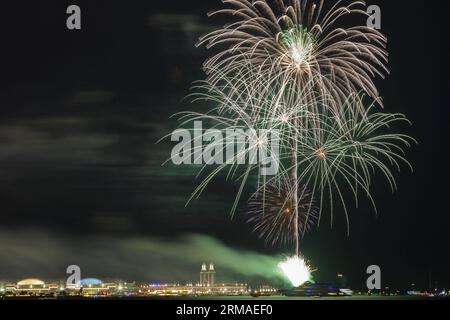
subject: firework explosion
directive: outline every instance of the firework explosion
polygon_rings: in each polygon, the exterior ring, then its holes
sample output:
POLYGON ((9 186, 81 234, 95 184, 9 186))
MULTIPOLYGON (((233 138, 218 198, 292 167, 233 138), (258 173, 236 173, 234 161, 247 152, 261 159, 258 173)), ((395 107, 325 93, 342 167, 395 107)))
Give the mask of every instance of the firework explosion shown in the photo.
POLYGON ((276 182, 270 182, 261 189, 249 200, 248 207, 248 222, 254 225, 254 231, 269 244, 273 246, 277 244, 282 245, 290 243, 295 243, 297 239, 296 234, 299 231, 302 236, 311 229, 317 221, 318 217, 318 211, 315 205, 314 199, 310 191, 303 187, 297 188, 298 196, 298 201, 295 205, 292 192, 293 189, 288 180, 283 180, 280 185, 276 182), (298 206, 299 219, 295 219, 295 207, 298 206))
MULTIPOLYGON (((328 10, 324 10, 324 1, 298 0, 222 0, 227 7, 208 15, 224 14, 234 21, 202 37, 198 44, 219 50, 203 64, 208 80, 195 84, 192 100, 215 104, 207 113, 186 112, 179 114, 181 125, 204 120, 218 130, 237 129, 249 133, 247 151, 263 151, 272 158, 271 149, 265 140, 253 139, 252 133, 262 129, 270 134, 276 131, 280 138, 279 169, 277 174, 269 178, 261 174, 261 164, 243 164, 235 160, 218 166, 208 174, 189 199, 197 198, 218 174, 225 170, 227 177, 240 183, 231 213, 235 213, 245 185, 256 175, 256 191, 249 201, 249 222, 254 223, 254 230, 271 245, 295 242, 297 255, 280 264, 280 268, 296 287, 309 279, 310 269, 300 254, 300 239, 315 223, 319 224, 326 201, 330 206, 332 226, 334 205, 340 204, 346 215, 348 231, 350 227, 347 206, 350 198, 358 206, 360 195, 366 196, 377 210, 370 190, 373 174, 380 173, 385 177, 393 191, 397 188, 392 168, 399 170, 402 163, 411 166, 404 156, 406 148, 416 141, 409 136, 390 131, 394 124, 408 122, 404 115, 376 112, 376 105, 382 105, 374 80, 376 76, 382 77, 389 72, 385 67, 388 55, 385 49, 387 39, 376 30, 363 25, 344 27, 344 18, 351 16, 366 16, 364 1, 338 1, 328 10)), ((224 153, 224 148, 210 140, 209 147, 224 153)), ((201 169, 199 175, 208 170, 209 165, 205 164, 201 169)))
POLYGON ((357 15, 367 17, 364 1, 346 1, 348 5, 341 5, 342 1, 338 1, 330 10, 324 10, 324 1, 298 0, 251 1, 247 0, 223 0, 228 7, 208 14, 209 16, 224 15, 233 22, 202 37, 197 45, 205 45, 209 48, 221 48, 215 55, 205 62, 204 68, 212 84, 220 81, 222 76, 236 73, 247 64, 258 66, 261 79, 254 81, 258 83, 262 78, 270 83, 290 80, 294 80, 297 88, 308 93, 299 95, 303 102, 315 112, 318 105, 317 99, 326 101, 326 106, 338 114, 339 109, 349 96, 362 90, 375 100, 379 95, 373 79, 376 75, 383 77, 388 71, 385 66, 388 55, 385 49, 387 39, 380 32, 365 25, 360 25, 344 28, 346 18, 357 15))
POLYGON ((287 277, 294 287, 298 287, 311 280, 311 275, 313 271, 307 261, 305 261, 300 255, 296 255, 288 258, 284 261, 279 263, 278 267, 283 274, 283 275, 287 277))
POLYGON ((392 127, 403 123, 411 124, 403 114, 375 113, 373 104, 362 114, 355 112, 355 104, 362 104, 362 100, 356 96, 347 101, 342 108, 342 115, 343 123, 338 123, 334 117, 325 113, 317 114, 319 126, 311 129, 317 133, 310 133, 298 140, 298 152, 299 166, 302 170, 298 177, 298 181, 303 181, 310 187, 319 200, 320 214, 325 200, 328 198, 331 214, 331 225, 333 225, 333 218, 334 204, 339 202, 345 213, 348 233, 350 230, 347 205, 347 198, 353 198, 357 207, 361 195, 366 196, 371 202, 376 212, 375 203, 371 194, 372 176, 376 173, 381 173, 386 179, 393 192, 397 189, 393 169, 400 171, 402 163, 412 170, 412 166, 404 156, 406 149, 416 142, 413 138, 404 134, 392 132, 392 127))
MULTIPOLYGON (((392 169, 400 170, 402 163, 412 169, 411 165, 404 157, 406 150, 416 141, 409 136, 392 131, 393 126, 410 123, 404 115, 376 112, 375 101, 362 113, 357 110, 363 109, 364 96, 356 94, 348 98, 340 108, 340 122, 324 105, 319 113, 311 113, 306 106, 292 96, 292 91, 285 89, 287 84, 267 86, 264 82, 259 85, 238 82, 241 77, 240 73, 235 77, 227 78, 225 87, 206 82, 198 83, 192 96, 195 101, 204 101, 218 105, 207 113, 186 112, 179 114, 182 126, 191 124, 195 121, 206 121, 215 129, 237 129, 250 135, 263 129, 270 133, 276 130, 280 136, 279 173, 272 177, 260 176, 261 164, 238 164, 238 160, 222 164, 211 171, 194 192, 191 199, 199 197, 211 181, 223 171, 230 180, 239 181, 239 188, 231 213, 234 214, 242 194, 242 190, 252 176, 257 176, 256 193, 250 199, 251 222, 256 224, 262 238, 272 244, 289 242, 286 233, 291 232, 299 240, 309 228, 304 228, 303 218, 298 206, 294 208, 293 218, 298 222, 290 224, 280 217, 276 218, 273 214, 282 208, 275 199, 281 195, 286 196, 284 203, 302 203, 305 189, 309 199, 315 198, 318 211, 314 208, 312 216, 320 218, 325 202, 329 203, 332 226, 335 205, 340 204, 346 214, 348 233, 351 229, 348 217, 348 198, 353 199, 357 207, 361 196, 366 196, 377 210, 371 194, 372 176, 379 171, 385 178, 393 192, 396 188, 395 176, 392 169), (230 99, 230 91, 239 93, 240 99, 230 99), (283 232, 279 230, 282 224, 289 229, 283 232), (276 222, 270 232, 269 221, 276 222), (257 212, 261 213, 262 217, 256 217, 257 212)), ((253 141, 244 152, 250 153, 257 148, 270 156, 272 151, 269 144, 261 143, 249 136, 246 140, 253 141)), ((212 141, 208 144, 211 148, 226 152, 224 145, 212 141)), ((244 72, 250 79, 255 71, 249 69, 244 72)), ((210 165, 204 164, 200 173, 207 171, 210 165)), ((310 223, 321 219, 311 219, 310 223)), ((243 156, 236 153, 236 158, 243 156)))

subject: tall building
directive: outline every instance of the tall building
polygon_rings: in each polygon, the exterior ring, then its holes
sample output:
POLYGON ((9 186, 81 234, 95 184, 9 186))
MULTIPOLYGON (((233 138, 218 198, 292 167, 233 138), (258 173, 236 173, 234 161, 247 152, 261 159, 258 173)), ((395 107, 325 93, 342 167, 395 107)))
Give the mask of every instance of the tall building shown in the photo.
POLYGON ((214 264, 212 263, 210 263, 208 273, 208 285, 210 286, 214 286, 215 282, 215 271, 214 264))
POLYGON ((208 276, 209 278, 209 274, 207 270, 206 263, 203 263, 201 268, 200 275, 200 285, 203 286, 208 286, 209 281, 208 276))
POLYGON ((213 262, 209 264, 209 268, 207 270, 207 266, 206 263, 203 263, 201 268, 200 275, 200 284, 201 286, 210 287, 214 286, 215 282, 215 270, 213 262))

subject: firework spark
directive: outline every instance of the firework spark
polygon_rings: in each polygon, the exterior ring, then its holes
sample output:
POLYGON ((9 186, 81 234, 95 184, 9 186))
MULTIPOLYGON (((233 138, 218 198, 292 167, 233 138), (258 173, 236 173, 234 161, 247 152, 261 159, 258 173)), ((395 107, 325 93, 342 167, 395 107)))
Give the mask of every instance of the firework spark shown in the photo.
POLYGON ((305 259, 300 256, 296 255, 286 259, 285 261, 279 263, 278 267, 282 273, 286 276, 294 287, 299 287, 305 283, 311 280, 311 274, 316 270, 313 270, 305 259))
POLYGON ((312 194, 305 187, 295 188, 290 184, 290 180, 284 179, 280 181, 274 180, 266 184, 258 190, 256 194, 249 199, 247 215, 249 216, 248 222, 254 225, 254 232, 258 233, 260 238, 264 238, 267 243, 273 246, 277 244, 282 245, 295 242, 297 240, 296 235, 298 233, 302 236, 312 228, 313 228, 318 218, 318 211, 312 194), (296 188, 298 195, 296 205, 294 201, 293 193, 296 188), (295 218, 295 208, 297 205, 299 218, 295 218))
MULTIPOLYGON (((362 91, 375 99, 380 95, 372 79, 377 75, 383 78, 388 71, 385 65, 389 59, 385 49, 387 40, 380 32, 365 25, 360 25, 343 28, 345 18, 355 15, 367 16, 364 1, 347 1, 348 5, 341 5, 342 1, 338 2, 328 10, 324 10, 324 0, 315 1, 309 0, 277 0, 271 1, 225 0, 226 8, 210 13, 209 16, 224 15, 233 22, 202 37, 197 45, 205 45, 209 48, 222 48, 205 63, 204 68, 212 83, 218 83, 224 75, 228 76, 237 72, 246 64, 258 66, 260 76, 270 83, 289 80, 294 80, 298 89, 309 92, 298 96, 313 110, 318 107, 317 98, 328 100, 325 105, 338 114, 339 109, 350 95, 362 91)), ((254 79, 256 84, 262 79, 254 79)))
POLYGON ((373 112, 374 105, 368 108, 364 114, 357 113, 354 104, 362 104, 362 98, 355 96, 347 101, 342 110, 343 123, 337 122, 334 116, 323 113, 317 115, 320 126, 311 129, 317 131, 298 140, 298 156, 301 172, 298 177, 298 181, 307 184, 319 200, 320 212, 327 197, 330 204, 331 216, 331 224, 333 224, 333 205, 336 201, 340 203, 346 215, 348 232, 350 231, 350 225, 347 207, 349 195, 348 190, 357 207, 360 194, 368 197, 376 212, 376 206, 371 194, 372 178, 374 174, 378 172, 385 177, 393 192, 397 187, 393 169, 400 171, 402 163, 412 170, 412 166, 404 156, 407 148, 417 142, 411 137, 402 133, 391 132, 394 125, 403 123, 411 124, 403 114, 394 114, 373 112))
MULTIPOLYGON (((313 113, 286 88, 286 84, 272 85, 268 87, 264 82, 259 85, 248 83, 240 83, 247 78, 239 74, 227 80, 226 87, 204 82, 197 85, 194 99, 215 103, 217 107, 204 114, 190 112, 182 114, 182 120, 191 121, 202 119, 209 121, 214 127, 239 129, 243 131, 264 129, 269 132, 276 129, 280 131, 280 174, 268 179, 257 175, 261 167, 257 165, 248 166, 243 172, 238 170, 238 166, 225 164, 212 172, 195 192, 195 196, 199 196, 213 177, 223 170, 228 170, 228 177, 235 178, 241 183, 233 208, 233 213, 242 194, 243 187, 252 175, 258 176, 256 188, 260 191, 273 189, 270 185, 284 186, 285 191, 290 189, 290 197, 286 197, 285 202, 302 203, 301 194, 302 188, 295 193, 296 186, 305 186, 316 200, 320 218, 326 200, 330 205, 331 225, 333 222, 334 204, 339 203, 343 207, 347 220, 348 232, 350 228, 347 208, 349 198, 354 200, 357 206, 361 195, 367 196, 376 209, 371 193, 372 177, 378 171, 385 177, 392 190, 397 189, 393 169, 400 170, 402 162, 412 169, 411 165, 404 156, 406 149, 415 143, 414 139, 406 135, 391 131, 396 124, 410 123, 404 115, 376 112, 375 102, 361 114, 365 97, 358 95, 350 96, 340 108, 339 122, 335 114, 326 107, 321 107, 319 113, 313 113), (230 99, 229 91, 235 92, 239 99, 230 99)), ((284 243, 283 233, 278 232, 280 224, 275 224, 272 232, 260 225, 261 236, 271 243, 284 243), (278 241, 273 236, 278 233, 281 237, 278 241)), ((294 213, 297 225, 302 226, 301 212, 294 213)), ((303 234, 301 227, 298 233, 294 233, 298 241, 303 234)), ((252 69, 245 70, 247 77, 252 77, 252 69)), ((269 149, 263 144, 254 147, 269 149)), ((266 219, 270 220, 270 216, 265 208, 266 219)), ((259 225, 265 220, 260 216, 259 225)), ((293 206, 294 211, 300 209, 293 206)), ((256 218, 251 221, 257 223, 256 218)), ((260 207, 266 207, 260 203, 260 207)))
MULTIPOLYGON (((245 185, 249 179, 256 176, 256 186, 263 186, 271 181, 280 179, 284 174, 267 179, 261 175, 262 163, 252 164, 240 164, 239 158, 257 150, 269 157, 275 157, 280 166, 280 172, 287 172, 286 165, 291 157, 289 152, 297 142, 293 140, 294 136, 298 137, 306 134, 315 115, 306 110, 305 106, 292 95, 286 83, 277 85, 273 84, 269 86, 264 82, 255 87, 245 82, 241 83, 244 79, 253 78, 256 74, 256 70, 249 65, 236 75, 225 79, 225 85, 215 85, 207 81, 199 81, 193 88, 193 93, 189 96, 193 102, 200 102, 215 105, 207 113, 191 112, 182 112, 175 115, 179 118, 181 128, 186 127, 193 127, 194 122, 199 121, 209 124, 211 129, 218 129, 224 132, 228 130, 238 131, 248 135, 244 141, 255 141, 240 153, 235 153, 235 161, 228 161, 208 172, 210 165, 204 164, 198 172, 198 177, 206 172, 206 176, 192 194, 188 202, 199 197, 215 177, 225 172, 228 179, 239 183, 238 191, 232 208, 230 212, 233 217, 236 210, 245 185), (263 131, 270 133, 277 132, 280 142, 281 154, 274 155, 270 145, 252 137, 252 133, 263 131), (293 122, 305 124, 301 127, 293 126, 293 122), (230 91, 234 94, 234 98, 230 98, 230 91)), ((222 153, 226 153, 226 146, 213 140, 207 143, 208 148, 217 150, 222 153)), ((187 145, 196 145, 193 138, 187 145)), ((196 153, 196 146, 191 153, 196 153)), ((205 148, 202 144, 199 148, 205 148)))
MULTIPOLYGON (((336 24, 350 15, 366 15, 363 1, 338 1, 328 10, 323 10, 324 0, 302 0, 222 0, 229 7, 210 14, 225 14, 235 21, 199 39, 199 44, 222 49, 203 64, 208 80, 196 84, 193 100, 215 104, 207 113, 188 112, 180 114, 181 125, 202 120, 212 124, 212 128, 240 130, 251 133, 263 129, 269 132, 278 131, 280 136, 279 174, 269 179, 261 175, 261 165, 249 164, 241 168, 237 161, 220 165, 212 170, 193 193, 190 200, 199 196, 216 176, 223 171, 227 172, 227 177, 239 182, 239 188, 231 212, 235 212, 248 180, 255 180, 257 191, 250 200, 252 221, 262 237, 273 244, 295 238, 297 258, 301 260, 299 245, 301 237, 318 215, 319 222, 325 201, 331 204, 331 220, 333 224, 333 206, 337 201, 344 209, 350 230, 347 205, 349 199, 358 203, 361 194, 367 196, 375 207, 371 193, 372 177, 377 172, 385 176, 392 189, 397 188, 393 168, 399 170, 402 163, 411 166, 404 156, 405 150, 415 142, 411 137, 391 131, 391 125, 408 121, 404 115, 375 112, 375 105, 382 104, 373 80, 376 76, 384 77, 388 55, 385 49, 387 39, 376 30, 362 25, 345 28, 336 24), (313 197, 320 210, 316 213, 313 197), (305 212, 309 212, 310 218, 305 220, 305 212), (372 103, 366 108, 367 101, 372 103)), ((271 151, 264 140, 248 138, 255 142, 248 148, 261 150, 270 155, 271 151)), ((198 174, 205 172, 209 166, 205 164, 198 174)), ((212 149, 226 152, 213 144, 212 149)), ((289 265, 296 264, 295 256, 289 265)))

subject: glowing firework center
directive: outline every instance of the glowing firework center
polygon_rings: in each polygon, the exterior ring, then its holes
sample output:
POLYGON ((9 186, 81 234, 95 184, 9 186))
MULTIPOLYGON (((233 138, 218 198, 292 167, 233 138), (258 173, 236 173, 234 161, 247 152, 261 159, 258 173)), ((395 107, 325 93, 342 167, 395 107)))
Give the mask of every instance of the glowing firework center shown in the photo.
POLYGON ((314 57, 315 47, 315 43, 313 35, 309 33, 306 29, 301 26, 298 26, 287 31, 281 35, 279 41, 285 51, 282 55, 282 64, 288 67, 292 67, 300 72, 308 72, 309 74, 311 64, 314 57))
POLYGON ((298 256, 288 257, 285 261, 279 263, 278 267, 285 277, 287 277, 291 283, 295 287, 299 287, 307 282, 311 280, 311 274, 313 271, 307 262, 302 257, 298 256))

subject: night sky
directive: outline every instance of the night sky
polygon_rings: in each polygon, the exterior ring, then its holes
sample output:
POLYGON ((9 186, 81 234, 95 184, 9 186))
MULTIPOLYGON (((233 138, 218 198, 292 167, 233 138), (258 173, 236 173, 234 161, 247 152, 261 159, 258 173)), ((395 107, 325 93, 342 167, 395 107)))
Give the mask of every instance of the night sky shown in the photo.
MULTIPOLYGON (((197 38, 222 21, 206 18, 206 13, 220 5, 217 0, 79 1, 55 1, 2 1, 7 6, 1 9, 0 116, 0 280, 34 277, 45 278, 63 278, 68 264, 79 264, 85 276, 107 277, 151 281, 195 281, 200 263, 215 260, 219 278, 242 280, 264 276, 278 254, 290 252, 292 248, 268 248, 251 231, 242 214, 245 206, 240 206, 240 215, 232 221, 228 215, 236 186, 219 177, 202 197, 185 208, 185 204, 196 183, 193 168, 160 165, 171 156, 169 142, 156 143, 158 139, 174 130, 177 124, 169 115, 182 110, 195 110, 196 106, 184 100, 193 81, 205 78, 200 68, 208 52, 194 46, 197 38), (66 7, 76 3, 82 8, 82 31, 66 30, 66 7)), ((335 225, 331 228, 329 214, 325 213, 321 226, 309 234, 302 243, 304 253, 319 270, 316 275, 319 281, 333 281, 337 273, 344 273, 352 287, 364 287, 365 269, 372 264, 381 265, 384 286, 406 288, 412 283, 427 288, 431 271, 433 285, 450 287, 450 240, 448 140, 449 136, 449 11, 444 6, 448 1, 387 1, 368 1, 382 8, 382 32, 389 37, 390 74, 385 81, 376 80, 387 111, 405 113, 414 125, 403 129, 420 142, 407 155, 415 167, 412 175, 405 166, 397 175, 399 190, 393 195, 384 179, 374 178, 373 188, 378 207, 377 217, 366 200, 358 208, 350 207, 351 233, 346 235, 344 212, 337 211, 335 225)))

